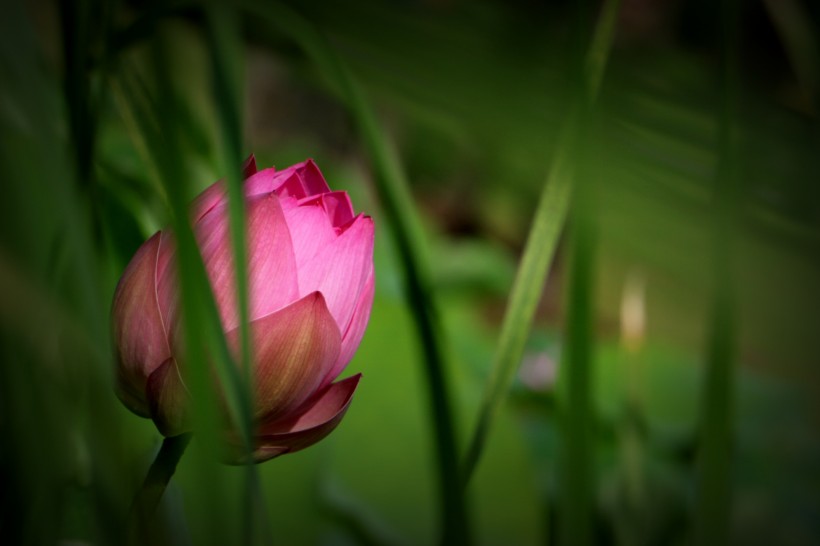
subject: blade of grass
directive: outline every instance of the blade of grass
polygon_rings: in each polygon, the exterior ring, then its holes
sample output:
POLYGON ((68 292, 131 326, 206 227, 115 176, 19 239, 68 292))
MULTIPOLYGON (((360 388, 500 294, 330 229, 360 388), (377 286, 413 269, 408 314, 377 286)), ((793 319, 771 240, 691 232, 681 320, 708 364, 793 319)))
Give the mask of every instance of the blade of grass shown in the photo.
POLYGON ((205 458, 200 458, 202 477, 209 485, 209 496, 215 500, 210 510, 213 515, 210 534, 216 543, 224 543, 226 539, 223 512, 216 502, 222 498, 219 476, 213 475, 212 464, 223 452, 225 423, 240 423, 243 388, 238 367, 234 364, 227 346, 211 288, 190 223, 187 185, 189 178, 181 150, 179 129, 174 117, 174 97, 164 36, 160 33, 151 50, 150 62, 156 84, 156 100, 148 95, 148 88, 130 75, 126 65, 120 65, 115 84, 118 101, 125 119, 131 121, 129 128, 136 145, 146 157, 148 166, 159 178, 171 212, 171 227, 174 231, 180 304, 183 316, 183 338, 186 346, 184 378, 191 396, 191 407, 196 425, 197 437, 205 458), (223 413, 220 398, 225 400, 228 412, 227 418, 223 413), (212 371, 216 376, 221 387, 218 395, 212 371))
POLYGON ((502 323, 501 332, 493 363, 491 374, 485 389, 476 426, 472 435, 463 468, 463 482, 466 487, 480 459, 493 421, 509 389, 522 358, 525 345, 545 281, 565 221, 574 175, 572 157, 578 144, 579 129, 578 110, 587 108, 596 100, 611 46, 620 0, 608 0, 604 5, 592 39, 585 66, 586 83, 584 87, 585 102, 575 106, 564 128, 534 216, 519 268, 515 278, 502 323))
POLYGON ((720 61, 720 93, 718 139, 718 159, 714 195, 713 274, 715 278, 707 359, 701 402, 697 464, 697 486, 694 527, 695 544, 727 544, 729 540, 729 524, 731 509, 733 410, 734 401, 733 376, 735 349, 734 301, 732 273, 733 230, 735 211, 735 202, 738 197, 737 144, 733 125, 735 121, 735 107, 738 95, 738 22, 739 6, 737 0, 723 0, 722 5, 722 26, 720 61))
POLYGON ((388 146, 374 114, 357 82, 322 34, 307 20, 286 6, 279 3, 263 4, 248 0, 245 5, 250 12, 265 18, 281 32, 289 36, 304 49, 322 73, 337 86, 354 120, 372 165, 376 189, 393 237, 397 245, 405 274, 406 297, 414 317, 424 355, 423 362, 431 404, 431 426, 434 432, 443 514, 443 544, 468 544, 470 540, 465 503, 459 480, 456 442, 450 398, 450 392, 446 377, 442 335, 432 289, 430 269, 427 261, 420 221, 412 205, 413 200, 395 152, 388 146))
POLYGON ((785 51, 801 85, 804 89, 808 100, 815 113, 820 99, 820 45, 816 29, 811 23, 811 17, 801 0, 764 0, 763 3, 771 18, 772 22, 782 41, 785 51))
MULTIPOLYGON (((242 134, 239 101, 240 94, 237 88, 238 75, 231 72, 231 59, 241 58, 238 45, 238 24, 235 13, 222 4, 215 2, 207 8, 207 33, 212 65, 214 94, 214 99, 222 131, 221 141, 227 169, 227 184, 231 238, 234 254, 234 267, 240 323, 240 366, 243 373, 242 381, 246 394, 242 399, 241 430, 246 457, 250 462, 254 446, 253 390, 251 386, 252 376, 252 360, 249 326, 249 307, 245 202, 241 174, 242 152, 242 134)), ((269 529, 263 524, 266 520, 263 497, 259 482, 257 467, 249 463, 246 467, 246 479, 244 517, 245 544, 270 543, 269 529)))

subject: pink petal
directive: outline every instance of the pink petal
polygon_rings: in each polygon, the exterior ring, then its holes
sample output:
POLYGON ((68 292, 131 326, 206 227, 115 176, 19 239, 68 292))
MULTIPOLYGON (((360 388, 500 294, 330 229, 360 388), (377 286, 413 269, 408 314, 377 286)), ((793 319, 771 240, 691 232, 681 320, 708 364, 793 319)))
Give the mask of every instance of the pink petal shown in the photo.
POLYGON ((272 168, 260 171, 249 178, 246 182, 245 192, 248 197, 275 191, 282 196, 289 196, 299 199, 316 194, 326 193, 330 191, 320 171, 312 160, 306 161, 289 167, 281 171, 276 171, 272 168))
POLYGON ((276 187, 275 192, 282 198, 289 197, 295 200, 301 199, 305 196, 306 192, 302 179, 297 173, 293 172, 276 187))
POLYGON ((369 217, 360 215, 353 222, 348 229, 331 244, 324 247, 311 259, 298 269, 300 294, 305 294, 317 290, 321 291, 327 301, 330 310, 341 330, 346 331, 359 299, 372 264, 374 230, 372 221, 369 217))
MULTIPOLYGON (((274 194, 265 194, 249 199, 247 211, 247 229, 250 318, 254 319, 268 314, 283 307, 298 298, 296 264, 289 231, 278 197, 274 194)), ((226 205, 220 205, 195 227, 200 249, 213 289, 225 330, 233 329, 239 324, 234 277, 234 262, 229 230, 228 210, 226 205)))
POLYGON ((375 280, 372 266, 371 264, 370 272, 355 310, 347 331, 343 333, 340 354, 335 364, 323 382, 323 386, 332 382, 344 369, 352 359, 363 337, 371 312, 375 289, 375 280))
POLYGON ((273 167, 256 172, 246 179, 244 188, 245 196, 250 197, 267 194, 276 190, 284 181, 288 179, 292 174, 287 171, 277 171, 273 167))
POLYGON ((338 426, 347 410, 361 378, 361 373, 328 386, 304 404, 296 416, 283 420, 264 423, 260 426, 257 438, 257 449, 253 456, 257 463, 284 453, 299 451, 316 443, 324 438, 338 426))
POLYGON ((318 167, 312 159, 308 160, 295 166, 301 177, 308 196, 313 195, 326 193, 331 191, 318 167))
POLYGON ((342 191, 336 191, 323 194, 316 196, 307 197, 299 201, 299 205, 320 205, 324 209, 325 213, 333 226, 339 229, 352 221, 354 217, 354 213, 351 201, 347 193, 342 191))
MULTIPOLYGON (((275 419, 287 414, 300 406, 315 392, 338 357, 341 343, 341 335, 320 293, 315 292, 276 312, 250 322, 253 359, 255 363, 254 399, 257 417, 263 416, 267 419, 275 419)), ((226 338, 234 351, 238 346, 239 330, 235 329, 226 334, 226 338)))
POLYGON ((160 312, 158 307, 154 272, 161 236, 158 232, 140 247, 126 268, 115 292, 112 310, 114 340, 119 364, 119 382, 120 398, 131 410, 141 415, 147 415, 148 411, 144 393, 146 377, 170 355, 170 351, 160 312))
POLYGON ((166 335, 171 349, 169 356, 173 355, 173 349, 177 335, 180 329, 179 318, 180 318, 179 281, 177 277, 176 258, 176 244, 173 235, 170 231, 165 230, 161 232, 154 274, 156 289, 156 294, 159 312, 162 322, 165 326, 166 335))
POLYGON ((295 206, 295 201, 286 198, 285 203, 292 203, 291 207, 283 204, 285 216, 290 230, 297 267, 297 271, 302 267, 323 248, 333 243, 337 237, 336 233, 320 203, 316 203, 299 206, 295 206))
POLYGON ((175 436, 190 430, 191 426, 188 408, 189 402, 189 394, 185 386, 175 359, 169 358, 160 365, 149 377, 146 390, 150 406, 151 416, 160 432, 167 437, 175 436))

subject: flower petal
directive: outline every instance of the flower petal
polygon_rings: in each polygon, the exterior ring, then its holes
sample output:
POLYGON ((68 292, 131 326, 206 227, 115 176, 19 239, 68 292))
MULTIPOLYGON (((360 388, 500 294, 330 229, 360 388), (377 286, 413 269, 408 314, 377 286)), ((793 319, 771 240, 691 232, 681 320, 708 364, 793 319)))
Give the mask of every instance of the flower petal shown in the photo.
MULTIPOLYGON (((288 226, 276 194, 265 194, 249 199, 247 210, 247 245, 250 316, 251 320, 268 314, 287 305, 298 297, 296 265, 288 226)), ((225 330, 234 329, 239 323, 234 276, 234 262, 230 236, 227 204, 218 207, 195 227, 201 253, 208 273, 225 330)))
POLYGON ((179 283, 176 266, 176 244, 173 234, 167 230, 160 232, 160 237, 154 274, 156 286, 156 295, 159 312, 162 322, 165 326, 165 330, 170 348, 168 357, 173 354, 173 349, 176 345, 175 341, 180 330, 180 319, 179 283))
POLYGON ((343 334, 339 357, 323 382, 323 386, 332 382, 344 369, 352 359, 362 340, 371 312, 375 289, 375 279, 373 269, 371 264, 370 272, 348 328, 343 334))
MULTIPOLYGON (((319 202, 300 206, 287 206, 283 205, 285 217, 288 223, 297 267, 297 271, 302 267, 323 248, 333 243, 337 237, 336 233, 323 208, 319 202)), ((294 203, 296 202, 287 198, 286 203, 294 203)))
POLYGON ((318 167, 312 159, 308 160, 300 164, 294 166, 302 179, 306 192, 307 196, 326 193, 330 191, 324 177, 318 167))
POLYGON ((302 199, 306 195, 306 191, 302 179, 297 173, 293 172, 286 178, 275 188, 275 192, 282 198, 292 198, 296 200, 302 199))
POLYGON ((167 437, 178 435, 191 430, 190 415, 188 408, 190 397, 182 379, 177 363, 174 358, 169 358, 160 365, 149 377, 146 390, 150 406, 151 416, 160 432, 167 437))
MULTIPOLYGON (((303 404, 317 389, 338 357, 341 343, 341 335, 335 322, 328 311, 323 297, 319 292, 315 292, 276 312, 250 322, 253 357, 255 364, 254 399, 257 417, 276 419, 291 412, 303 404)), ((235 351, 239 345, 239 330, 235 329, 226 334, 227 341, 235 351)))
POLYGON ((352 223, 333 243, 324 247, 310 260, 298 269, 300 294, 305 294, 317 290, 321 291, 327 300, 328 306, 342 332, 346 331, 358 302, 372 264, 374 230, 372 221, 369 217, 360 215, 352 223))
POLYGON ((307 197, 299 201, 299 205, 305 206, 313 204, 321 205, 333 227, 337 228, 341 228, 352 221, 354 216, 352 204, 347 193, 343 191, 337 191, 313 196, 307 197))
POLYGON ((257 172, 246 179, 244 188, 245 196, 249 198, 254 196, 267 194, 275 191, 286 180, 293 174, 287 171, 277 171, 272 167, 257 172))
POLYGON ((338 426, 347 411, 362 374, 357 374, 327 387, 304 404, 297 415, 288 419, 264 423, 260 426, 257 437, 257 448, 254 456, 255 462, 261 462, 281 454, 300 450, 316 443, 324 438, 338 426))
POLYGON ((171 355, 157 300, 155 277, 155 269, 161 236, 159 231, 140 247, 126 268, 116 289, 112 310, 114 340, 119 364, 118 380, 118 390, 121 399, 130 410, 147 417, 148 411, 144 392, 147 376, 171 355))

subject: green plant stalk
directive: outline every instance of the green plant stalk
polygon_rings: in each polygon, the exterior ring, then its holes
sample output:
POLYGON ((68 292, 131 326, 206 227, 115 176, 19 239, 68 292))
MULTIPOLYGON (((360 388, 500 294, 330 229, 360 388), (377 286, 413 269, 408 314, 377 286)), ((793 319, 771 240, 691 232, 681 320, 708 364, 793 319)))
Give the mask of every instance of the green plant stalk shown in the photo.
POLYGON ((584 100, 575 105, 564 128, 534 216, 521 261, 515 278, 502 323, 501 332, 489 380, 484 392, 476 425, 470 441, 462 472, 464 487, 468 484, 479 462, 492 424, 509 389, 522 358, 525 345, 550 265, 553 259, 566 216, 574 177, 572 156, 578 144, 579 112, 591 106, 597 97, 610 51, 620 0, 608 0, 604 5, 594 33, 584 66, 585 82, 583 90, 584 100))
MULTIPOLYGON (((249 389, 250 384, 252 358, 249 331, 249 307, 245 201, 242 187, 241 168, 242 139, 240 117, 238 112, 239 94, 234 83, 236 76, 229 69, 230 46, 236 41, 235 28, 229 28, 234 21, 231 13, 215 2, 207 11, 207 35, 211 58, 214 101, 222 132, 222 146, 227 168, 226 183, 228 195, 228 209, 240 325, 240 355, 239 360, 244 377, 244 388, 249 389)), ((252 450, 253 421, 251 393, 248 389, 242 408, 240 429, 247 448, 252 450)))
POLYGON ((589 182, 579 182, 576 186, 575 201, 571 215, 571 257, 568 302, 568 320, 566 340, 566 355, 561 372, 565 381, 565 399, 561 416, 562 437, 561 476, 559 519, 560 544, 581 546, 593 543, 592 529, 593 479, 593 415, 591 395, 591 372, 594 347, 592 285, 595 234, 591 216, 589 189, 584 187, 589 182))
POLYGON ((397 158, 387 144, 373 112, 353 76, 322 35, 310 22, 286 6, 276 2, 262 6, 259 2, 246 1, 245 6, 252 12, 266 18, 280 30, 302 46, 318 67, 338 89, 354 120, 372 164, 375 186, 405 271, 406 292, 423 350, 423 361, 432 411, 430 417, 435 440, 443 515, 443 544, 469 544, 470 540, 467 512, 460 485, 455 432, 448 385, 444 369, 445 363, 442 335, 434 300, 429 266, 427 262, 421 225, 412 205, 412 197, 397 158))
POLYGON ((228 193, 229 215, 234 261, 240 329, 240 368, 243 373, 240 386, 243 390, 240 424, 240 430, 247 460, 244 515, 245 544, 262 544, 271 542, 265 520, 265 506, 256 466, 250 463, 254 447, 255 428, 252 381, 253 373, 253 359, 250 333, 245 201, 241 174, 242 152, 242 133, 239 109, 239 91, 235 83, 240 76, 230 73, 230 58, 237 58, 238 24, 234 13, 220 3, 214 2, 207 9, 207 32, 213 71, 214 100, 221 125, 223 153, 228 171, 226 178, 228 193))
POLYGON ((159 451, 149 470, 143 483, 133 500, 129 517, 128 528, 128 541, 132 544, 145 544, 149 540, 147 529, 171 478, 175 471, 180 459, 191 440, 191 433, 169 438, 165 438, 159 451))
MULTIPOLYGON (((207 344, 212 337, 213 323, 219 321, 209 284, 190 223, 186 191, 187 181, 177 128, 173 121, 173 90, 164 46, 165 42, 160 35, 153 45, 153 63, 157 82, 158 94, 155 105, 157 126, 153 138, 147 139, 151 146, 151 151, 168 198, 177 254, 176 263, 180 302, 184 319, 182 327, 186 351, 186 364, 183 370, 183 377, 190 392, 195 416, 199 422, 200 434, 209 452, 218 453, 217 429, 219 421, 216 411, 216 394, 211 386, 207 370, 207 344), (212 309, 205 303, 208 299, 213 305, 212 309)), ((145 130, 153 129, 145 123, 145 130)), ((229 408, 232 399, 228 397, 229 408)))
POLYGON ((173 92, 169 69, 161 44, 154 49, 154 64, 156 68, 159 96, 156 102, 157 140, 152 142, 154 158, 165 188, 172 214, 171 221, 177 249, 177 264, 184 321, 183 328, 187 351, 184 378, 189 380, 195 413, 204 421, 201 430, 208 430, 208 449, 219 450, 220 441, 215 434, 222 434, 225 427, 241 431, 243 407, 249 407, 239 368, 234 362, 227 345, 211 287, 190 222, 187 180, 177 127, 173 122, 173 92), (227 421, 219 416, 212 378, 208 370, 215 371, 227 404, 228 416, 227 421))
POLYGON ((720 119, 718 131, 718 148, 719 152, 714 199, 713 275, 715 279, 706 368, 702 393, 697 464, 697 486, 694 528, 695 544, 727 544, 729 540, 729 528, 732 494, 732 468, 735 338, 734 300, 732 276, 733 234, 735 219, 735 203, 738 197, 737 143, 733 128, 738 90, 738 5, 737 0, 724 0, 722 4, 723 29, 720 60, 720 119))
MULTIPOLYGON (((144 119, 155 113, 157 133, 147 140, 167 194, 171 212, 171 221, 176 245, 180 303, 183 317, 182 332, 186 350, 183 377, 190 394, 191 407, 199 445, 203 448, 205 458, 201 459, 203 479, 210 479, 213 484, 219 483, 204 473, 212 472, 209 462, 223 453, 226 429, 239 422, 242 391, 238 375, 239 371, 232 359, 226 343, 214 297, 191 225, 187 188, 188 180, 178 134, 178 125, 173 122, 173 90, 165 47, 161 32, 154 43, 152 60, 157 84, 157 97, 152 111, 138 113, 144 119), (224 398, 229 414, 224 415, 220 398, 224 398), (216 384, 223 386, 218 394, 216 384), (213 381, 215 371, 219 381, 213 381)), ((212 506, 214 521, 211 526, 213 535, 227 540, 223 526, 219 524, 221 511, 212 506)))

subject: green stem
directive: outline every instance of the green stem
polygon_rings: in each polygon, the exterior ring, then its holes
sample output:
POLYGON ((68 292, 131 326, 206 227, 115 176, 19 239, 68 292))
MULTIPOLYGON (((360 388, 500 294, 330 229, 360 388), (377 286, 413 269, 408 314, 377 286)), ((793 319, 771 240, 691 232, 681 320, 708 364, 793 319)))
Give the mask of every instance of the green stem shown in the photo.
POLYGON ((566 390, 566 396, 561 415, 562 436, 561 483, 561 499, 559 524, 560 544, 581 546, 592 543, 593 469, 593 412, 591 394, 591 382, 594 346, 592 285, 595 230, 593 224, 588 182, 578 181, 571 219, 571 255, 566 343, 567 356, 562 367, 566 390))
POLYGON ((703 390, 700 420, 700 439, 697 466, 697 492, 695 512, 695 544, 726 544, 729 540, 729 526, 731 507, 731 474, 734 394, 733 389, 733 374, 735 354, 735 331, 732 271, 733 230, 738 184, 736 157, 736 139, 733 128, 734 112, 737 99, 737 78, 738 9, 737 0, 724 0, 722 8, 723 26, 720 61, 721 69, 720 120, 718 138, 719 153, 714 200, 713 274, 715 279, 707 361, 703 390))
POLYGON ((444 514, 443 544, 469 544, 470 540, 465 501, 460 486, 457 447, 448 385, 444 370, 445 364, 442 335, 431 285, 429 268, 424 260, 418 222, 408 206, 412 201, 396 158, 387 147, 373 115, 351 78, 345 85, 353 114, 359 123, 362 135, 373 162, 376 186, 397 246, 405 273, 406 296, 414 317, 424 356, 423 361, 432 411, 430 415, 435 436, 437 459, 444 514))
POLYGON ((182 455, 190 442, 192 435, 188 433, 181 435, 164 439, 162 446, 150 468, 140 489, 135 496, 132 503, 128 527, 128 535, 131 543, 140 544, 147 543, 147 530, 152 518, 182 455))
POLYGON ((448 383, 444 371, 445 362, 442 335, 433 294, 430 269, 427 262, 421 225, 412 205, 413 200, 398 160, 387 144, 376 118, 356 80, 319 31, 306 19, 285 5, 278 3, 263 4, 247 0, 246 5, 249 11, 257 13, 302 46, 315 63, 338 88, 355 122, 372 165, 375 185, 384 213, 384 217, 395 241, 404 270, 406 296, 412 312, 424 355, 423 362, 431 408, 431 428, 434 432, 443 516, 443 544, 470 544, 467 512, 459 478, 458 457, 448 383))
MULTIPOLYGON (((251 373, 252 367, 252 346, 250 341, 248 280, 245 200, 241 172, 242 150, 242 135, 240 109, 239 75, 231 71, 231 59, 239 58, 239 26, 236 14, 223 3, 215 2, 206 7, 206 28, 212 64, 213 96, 222 131, 222 146, 227 170, 226 183, 228 191, 229 219, 235 273, 238 309, 240 320, 240 362, 241 376, 237 386, 241 412, 238 418, 246 459, 251 462, 254 443, 253 393, 251 373)), ((265 516, 263 493, 259 483, 257 468, 254 464, 247 464, 245 470, 246 485, 244 490, 243 527, 245 545, 271 543, 265 516)))

